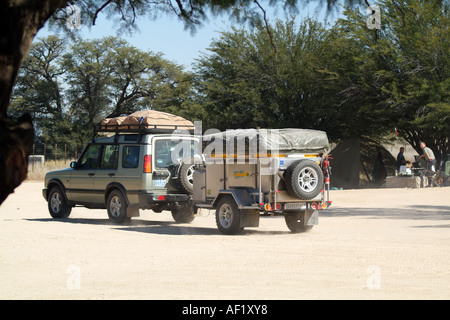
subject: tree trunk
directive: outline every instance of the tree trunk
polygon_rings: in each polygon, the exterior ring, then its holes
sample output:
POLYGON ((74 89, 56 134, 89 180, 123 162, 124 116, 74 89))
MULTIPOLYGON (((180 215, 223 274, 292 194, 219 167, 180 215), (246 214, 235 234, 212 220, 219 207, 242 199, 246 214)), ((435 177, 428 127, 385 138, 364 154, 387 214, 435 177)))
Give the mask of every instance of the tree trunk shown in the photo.
POLYGON ((34 131, 30 115, 25 115, 15 121, 8 117, 7 112, 14 83, 21 65, 30 48, 33 39, 37 32, 56 10, 65 6, 68 0, 1 0, 0 5, 0 187, 0 205, 27 176, 28 157, 31 152, 34 136, 34 131))

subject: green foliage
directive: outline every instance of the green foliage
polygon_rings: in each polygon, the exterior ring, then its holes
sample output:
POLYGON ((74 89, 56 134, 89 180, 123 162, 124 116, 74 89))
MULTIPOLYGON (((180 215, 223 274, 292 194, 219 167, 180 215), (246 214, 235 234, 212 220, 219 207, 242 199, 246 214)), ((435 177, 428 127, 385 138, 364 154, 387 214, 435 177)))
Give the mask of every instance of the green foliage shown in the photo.
POLYGON ((210 53, 200 58, 197 65, 198 83, 205 124, 221 129, 243 127, 292 127, 325 129, 332 140, 364 136, 383 137, 397 128, 401 135, 419 152, 418 141, 423 140, 439 154, 449 153, 450 120, 449 105, 449 4, 445 1, 406 0, 400 1, 384 0, 376 3, 381 9, 381 30, 368 29, 366 21, 368 17, 365 7, 350 7, 344 13, 344 18, 340 19, 330 28, 326 29, 318 22, 308 19, 297 25, 293 19, 266 26, 259 24, 253 32, 243 29, 224 32, 221 38, 211 44, 210 53))
MULTIPOLYGON (((161 55, 140 51, 121 39, 113 37, 90 41, 77 41, 66 50, 67 41, 51 36, 35 43, 17 80, 10 109, 19 114, 26 110, 37 120, 39 136, 60 143, 65 140, 80 144, 88 138, 93 125, 104 116, 126 114, 145 108, 163 110, 194 120, 203 120, 203 129, 216 128, 221 129, 255 127, 279 128, 284 127, 324 129, 332 140, 366 136, 377 138, 393 132, 395 128, 419 153, 418 142, 423 139, 437 154, 449 154, 450 119, 449 84, 449 1, 404 0, 400 1, 382 0, 376 3, 381 9, 381 30, 368 29, 366 6, 351 6, 346 9, 342 18, 329 28, 310 18, 298 23, 294 18, 270 24, 263 17, 265 11, 261 5, 278 6, 275 2, 197 0, 188 2, 173 2, 176 6, 150 4, 145 1, 113 1, 104 8, 112 15, 121 13, 124 22, 150 12, 153 5, 166 12, 174 12, 191 26, 199 24, 209 13, 217 14, 228 13, 241 22, 250 22, 253 28, 233 29, 222 33, 220 38, 210 43, 209 52, 198 59, 194 73, 184 72, 181 67, 167 61, 161 55)), ((98 13, 103 1, 87 0, 75 3, 92 4, 92 20, 98 13)), ((294 10, 298 1, 284 1, 280 4, 294 10)), ((155 18, 162 12, 156 9, 155 18)))
POLYGON ((181 67, 166 60, 161 55, 142 51, 128 44, 125 40, 114 37, 88 41, 79 40, 68 46, 68 41, 51 35, 34 43, 15 84, 9 112, 13 115, 29 111, 32 115, 36 126, 38 139, 48 143, 50 147, 55 144, 81 147, 92 135, 93 126, 107 116, 115 116, 149 108, 177 113, 178 109, 187 114, 190 110, 189 106, 192 102, 192 75, 183 71, 181 67))
POLYGON ((316 100, 321 94, 315 84, 315 74, 311 72, 316 60, 320 59, 321 51, 320 41, 323 37, 324 29, 320 24, 312 20, 306 21, 297 29, 293 19, 285 24, 278 22, 272 33, 272 39, 261 24, 254 33, 243 30, 234 30, 230 32, 223 33, 221 38, 210 46, 211 54, 200 59, 196 68, 200 80, 199 89, 203 99, 202 103, 208 116, 203 120, 209 125, 223 130, 226 125, 230 128, 245 127, 283 127, 295 126, 312 127, 316 124, 311 121, 316 100), (275 52, 273 45, 277 48, 275 52))

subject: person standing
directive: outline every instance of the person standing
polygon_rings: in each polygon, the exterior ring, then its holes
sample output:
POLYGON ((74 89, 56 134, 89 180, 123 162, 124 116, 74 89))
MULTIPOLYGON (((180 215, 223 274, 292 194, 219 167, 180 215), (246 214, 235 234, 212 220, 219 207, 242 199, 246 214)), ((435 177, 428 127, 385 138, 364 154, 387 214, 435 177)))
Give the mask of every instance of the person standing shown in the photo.
POLYGON ((423 154, 418 157, 418 160, 422 159, 420 158, 424 158, 426 159, 427 167, 426 165, 427 170, 431 171, 435 171, 434 165, 436 164, 436 160, 433 152, 430 148, 426 147, 426 146, 425 142, 421 141, 420 143, 420 147, 423 151, 423 154))
POLYGON ((406 165, 407 162, 406 161, 404 155, 405 148, 403 147, 401 147, 397 156, 397 171, 400 171, 400 167, 404 165, 406 165))

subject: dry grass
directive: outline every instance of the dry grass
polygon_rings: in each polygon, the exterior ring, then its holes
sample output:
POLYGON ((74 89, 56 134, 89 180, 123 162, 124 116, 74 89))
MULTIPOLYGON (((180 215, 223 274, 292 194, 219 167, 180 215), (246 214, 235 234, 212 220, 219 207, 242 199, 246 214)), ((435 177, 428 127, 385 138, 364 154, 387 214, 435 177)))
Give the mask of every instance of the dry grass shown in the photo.
POLYGON ((43 181, 47 172, 64 169, 70 167, 70 162, 74 160, 61 160, 53 161, 55 160, 45 161, 44 165, 38 164, 29 164, 28 171, 27 181, 43 181))

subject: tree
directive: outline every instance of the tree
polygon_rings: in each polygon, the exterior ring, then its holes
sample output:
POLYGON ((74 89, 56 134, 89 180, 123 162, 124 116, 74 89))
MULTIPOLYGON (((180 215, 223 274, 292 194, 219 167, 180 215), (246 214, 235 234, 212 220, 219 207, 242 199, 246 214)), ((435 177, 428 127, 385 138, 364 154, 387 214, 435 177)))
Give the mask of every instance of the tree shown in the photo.
POLYGON ((375 33, 367 27, 367 14, 356 8, 348 8, 341 19, 327 31, 315 21, 307 20, 296 29, 292 21, 268 26, 271 31, 270 37, 262 23, 256 31, 235 30, 223 33, 221 38, 210 45, 210 54, 202 57, 197 66, 201 104, 204 108, 204 122, 210 126, 222 129, 229 127, 290 127, 319 128, 326 131, 332 140, 366 136, 382 138, 396 129, 420 153, 419 141, 424 140, 436 153, 438 159, 449 152, 450 121, 449 96, 449 31, 448 2, 411 0, 402 2, 386 0, 377 3, 382 11, 382 28, 375 33), (273 45, 277 50, 270 50, 273 45))
POLYGON ((327 39, 328 33, 322 25, 309 18, 296 27, 295 19, 286 22, 278 21, 271 29, 271 38, 263 25, 253 32, 235 29, 231 32, 225 32, 220 39, 212 43, 209 49, 211 54, 202 56, 196 68, 199 80, 198 90, 201 94, 201 102, 205 109, 204 121, 210 126, 222 129, 229 127, 237 128, 254 127, 269 127, 273 128, 288 127, 317 128, 331 132, 336 136, 342 132, 337 129, 339 124, 333 121, 337 113, 330 104, 337 89, 326 86, 330 72, 326 71, 328 54, 327 39), (272 49, 272 45, 276 46, 276 51, 272 49))
POLYGON ((107 88, 111 78, 109 71, 105 66, 107 63, 107 54, 105 48, 108 47, 110 38, 105 40, 79 41, 72 46, 70 52, 66 53, 63 62, 68 71, 67 79, 67 83, 70 87, 68 91, 68 96, 71 101, 70 114, 79 118, 88 128, 92 128, 96 123, 100 121, 102 116, 107 110, 110 100, 107 88))
POLYGON ((396 1, 384 0, 377 3, 381 9, 382 27, 376 35, 363 24, 364 16, 354 8, 345 11, 346 18, 339 21, 334 30, 335 38, 331 45, 336 48, 341 46, 358 50, 344 57, 360 69, 350 68, 345 70, 333 69, 340 79, 346 78, 342 92, 344 97, 351 104, 360 104, 360 110, 372 114, 376 124, 385 130, 393 132, 394 128, 420 153, 419 142, 423 139, 435 152, 438 160, 450 152, 450 109, 449 94, 450 90, 449 71, 449 5, 448 1, 430 1, 416 0, 396 1), (348 77, 349 70, 355 70, 354 77, 348 77))
POLYGON ((17 79, 13 92, 9 114, 20 114, 26 111, 31 112, 37 131, 36 139, 47 144, 47 154, 52 154, 54 145, 67 146, 71 151, 84 144, 92 135, 93 126, 103 118, 127 114, 142 109, 150 108, 178 113, 180 108, 185 112, 191 109, 192 97, 191 89, 192 85, 191 76, 183 71, 181 67, 166 60, 161 55, 139 50, 121 38, 109 37, 99 40, 85 41, 78 39, 69 47, 69 40, 50 36, 34 43, 17 79))
POLYGON ((64 105, 63 96, 61 91, 62 75, 66 72, 61 64, 61 60, 64 52, 66 44, 64 40, 56 36, 51 36, 45 39, 41 39, 33 46, 24 62, 17 79, 14 87, 13 94, 14 99, 11 102, 10 113, 21 114, 25 112, 31 113, 37 127, 40 128, 40 122, 46 118, 53 118, 57 120, 64 118, 64 105))

